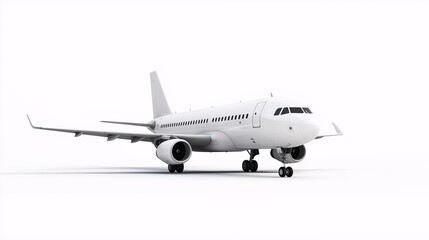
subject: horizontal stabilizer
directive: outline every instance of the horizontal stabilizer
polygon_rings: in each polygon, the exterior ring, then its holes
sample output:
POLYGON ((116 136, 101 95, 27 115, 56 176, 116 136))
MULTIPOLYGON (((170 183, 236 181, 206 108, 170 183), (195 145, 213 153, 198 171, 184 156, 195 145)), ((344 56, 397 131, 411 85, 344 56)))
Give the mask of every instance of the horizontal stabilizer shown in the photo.
POLYGON ((101 121, 99 122, 107 123, 120 124, 127 125, 140 126, 147 127, 153 129, 155 128, 155 123, 139 123, 125 122, 109 121, 101 121))

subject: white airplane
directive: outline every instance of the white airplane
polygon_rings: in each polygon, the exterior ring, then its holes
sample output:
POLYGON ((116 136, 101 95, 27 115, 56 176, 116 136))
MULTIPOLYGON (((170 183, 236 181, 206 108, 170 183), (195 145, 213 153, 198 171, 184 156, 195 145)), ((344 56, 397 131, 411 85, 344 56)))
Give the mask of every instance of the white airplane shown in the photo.
POLYGON ((200 110, 174 114, 170 109, 156 72, 150 73, 153 108, 153 119, 147 123, 139 123, 107 121, 100 122, 148 127, 152 134, 129 133, 119 132, 107 132, 71 129, 46 128, 34 126, 28 116, 31 127, 36 129, 74 133, 76 137, 87 135, 106 137, 108 142, 119 138, 129 140, 133 143, 141 141, 152 142, 156 148, 156 154, 159 159, 168 165, 169 172, 183 172, 185 163, 191 158, 192 151, 211 152, 248 151, 250 157, 241 164, 244 172, 257 172, 258 164, 254 157, 259 154, 259 149, 271 149, 271 156, 284 164, 277 170, 280 177, 292 177, 293 169, 285 165, 302 161, 306 153, 305 144, 313 140, 328 136, 342 135, 341 130, 332 122, 336 133, 328 135, 319 135, 320 128, 314 116, 309 108, 297 105, 292 105, 288 102, 276 97, 254 100, 200 110))

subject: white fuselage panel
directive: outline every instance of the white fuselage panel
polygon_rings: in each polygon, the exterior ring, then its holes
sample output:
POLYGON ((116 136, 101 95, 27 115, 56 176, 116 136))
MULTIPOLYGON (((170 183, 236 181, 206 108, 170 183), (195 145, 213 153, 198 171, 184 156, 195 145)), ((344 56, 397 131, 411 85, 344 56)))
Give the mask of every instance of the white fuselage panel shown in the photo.
POLYGON ((202 147, 192 147, 196 151, 240 151, 250 149, 270 149, 278 147, 293 147, 305 144, 314 139, 319 134, 319 126, 315 123, 315 114, 299 113, 291 113, 275 116, 274 113, 278 108, 285 107, 305 107, 277 98, 272 97, 263 99, 238 103, 224 106, 216 107, 176 114, 172 114, 154 119, 156 126, 153 132, 160 134, 206 134, 211 136, 212 141, 208 146, 202 147))

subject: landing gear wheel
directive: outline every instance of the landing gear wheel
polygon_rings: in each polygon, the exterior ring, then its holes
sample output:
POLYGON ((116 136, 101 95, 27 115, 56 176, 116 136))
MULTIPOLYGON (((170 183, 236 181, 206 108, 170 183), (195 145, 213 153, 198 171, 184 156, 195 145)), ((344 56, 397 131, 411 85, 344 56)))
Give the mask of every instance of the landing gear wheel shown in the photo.
POLYGON ((253 160, 254 161, 250 161, 250 171, 252 172, 256 172, 258 169, 258 165, 257 161, 253 160))
POLYGON ((281 177, 285 177, 286 175, 286 168, 284 167, 280 167, 278 171, 279 176, 281 177))
POLYGON ((184 169, 184 164, 181 164, 176 166, 176 170, 178 173, 182 173, 184 169))
POLYGON ((171 173, 174 173, 176 170, 176 166, 174 165, 170 165, 169 163, 168 167, 168 171, 171 173))
POLYGON ((250 161, 248 160, 244 160, 242 164, 242 168, 244 172, 249 172, 250 168, 250 161))
POLYGON ((288 177, 292 177, 293 173, 293 169, 291 167, 287 167, 285 170, 285 175, 288 177))

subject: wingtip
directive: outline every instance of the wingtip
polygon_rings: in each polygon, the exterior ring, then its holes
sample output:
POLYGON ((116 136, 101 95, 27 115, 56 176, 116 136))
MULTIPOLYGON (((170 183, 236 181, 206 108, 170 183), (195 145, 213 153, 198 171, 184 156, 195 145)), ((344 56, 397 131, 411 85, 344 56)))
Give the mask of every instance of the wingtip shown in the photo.
POLYGON ((31 120, 28 114, 26 114, 27 117, 31 127, 34 128, 35 128, 31 121, 31 120))
POLYGON ((339 127, 334 123, 332 123, 334 127, 337 132, 338 135, 343 135, 343 133, 339 127))

